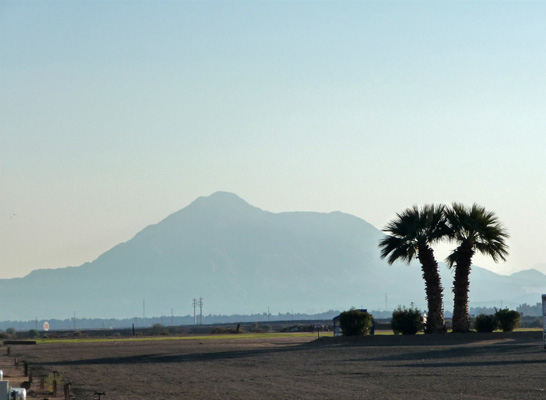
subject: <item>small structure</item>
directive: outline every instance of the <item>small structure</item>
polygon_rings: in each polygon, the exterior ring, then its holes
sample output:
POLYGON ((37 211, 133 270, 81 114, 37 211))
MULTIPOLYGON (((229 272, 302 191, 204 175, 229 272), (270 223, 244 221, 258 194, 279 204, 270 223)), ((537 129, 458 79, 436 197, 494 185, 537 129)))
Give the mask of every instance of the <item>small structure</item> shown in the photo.
MULTIPOLYGON (((343 334, 340 327, 340 315, 337 316, 333 318, 334 337, 340 336, 344 335, 343 334)), ((372 328, 370 334, 374 335, 375 320, 372 320, 372 328)), ((367 312, 367 309, 358 309, 358 311, 365 312, 367 312)))

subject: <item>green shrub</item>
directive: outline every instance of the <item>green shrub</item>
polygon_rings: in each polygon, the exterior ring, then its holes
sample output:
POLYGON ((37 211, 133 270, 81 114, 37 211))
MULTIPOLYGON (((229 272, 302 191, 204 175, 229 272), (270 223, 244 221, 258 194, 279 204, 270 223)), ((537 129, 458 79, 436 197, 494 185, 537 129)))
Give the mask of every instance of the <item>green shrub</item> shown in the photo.
POLYGON ((36 338, 40 336, 40 335, 39 331, 35 329, 32 329, 28 331, 28 337, 31 338, 36 338))
POLYGON ((6 330, 6 334, 10 336, 9 337, 13 338, 16 337, 16 329, 14 328, 9 328, 7 329, 6 330))
POLYGON ((498 326, 505 332, 510 332, 519 326, 521 315, 516 311, 506 308, 504 309, 496 310, 495 317, 498 323, 498 326))
POLYGON ((358 310, 353 308, 353 309, 340 313, 340 327, 343 334, 345 336, 367 335, 370 334, 373 324, 373 319, 372 315, 366 312, 358 310))
POLYGON ((484 314, 482 313, 476 317, 474 324, 474 326, 477 332, 491 332, 497 328, 498 323, 496 318, 495 315, 490 315, 484 314))
POLYGON ((391 323, 391 327, 395 334, 413 335, 420 331, 424 330, 424 325, 422 316, 421 311, 417 308, 409 307, 411 308, 401 307, 400 306, 395 310, 393 311, 391 323))
POLYGON ((169 334, 165 327, 161 324, 159 323, 157 323, 153 325, 149 332, 151 336, 152 335, 165 335, 169 334))

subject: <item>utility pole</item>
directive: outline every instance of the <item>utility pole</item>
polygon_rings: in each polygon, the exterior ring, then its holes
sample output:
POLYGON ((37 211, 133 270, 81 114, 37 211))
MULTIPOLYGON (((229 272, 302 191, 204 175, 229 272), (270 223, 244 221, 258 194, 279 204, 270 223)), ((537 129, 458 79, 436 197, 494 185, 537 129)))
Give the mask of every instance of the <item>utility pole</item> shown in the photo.
POLYGON ((143 299, 143 326, 145 326, 145 299, 143 299))
POLYGON ((173 308, 171 308, 171 326, 174 326, 174 319, 173 312, 173 308))
POLYGON ((196 314, 197 301, 194 297, 193 301, 194 317, 194 325, 197 325, 196 314))
POLYGON ((74 316, 73 320, 74 330, 76 330, 76 313, 74 310, 74 316))
POLYGON ((203 325, 203 317, 202 312, 203 302, 203 298, 200 297, 199 300, 200 316, 200 325, 203 325))

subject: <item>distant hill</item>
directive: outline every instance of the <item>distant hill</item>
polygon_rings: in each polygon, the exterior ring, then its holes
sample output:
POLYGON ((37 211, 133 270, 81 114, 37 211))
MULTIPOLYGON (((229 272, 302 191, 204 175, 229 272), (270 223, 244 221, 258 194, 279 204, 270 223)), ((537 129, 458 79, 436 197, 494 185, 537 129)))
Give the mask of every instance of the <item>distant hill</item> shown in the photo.
MULTIPOLYGON (((0 280, 1 320, 17 320, 71 317, 75 311, 79 317, 126 318, 142 316, 144 298, 147 316, 170 315, 172 308, 177 315, 193 314, 192 299, 202 297, 204 314, 242 314, 268 312, 314 312, 363 306, 372 309, 385 309, 386 299, 390 310, 397 305, 413 302, 424 309, 424 289, 419 266, 399 264, 389 266, 379 258, 378 242, 384 234, 361 218, 339 212, 325 213, 303 212, 271 213, 252 206, 232 193, 219 192, 207 197, 202 197, 157 224, 149 226, 127 242, 119 244, 90 263, 77 267, 37 270, 22 278, 0 280)), ((524 271, 510 276, 502 276, 475 266, 471 275, 471 302, 537 303, 546 285, 546 276, 535 270, 524 271)), ((442 271, 446 302, 451 302, 451 274, 444 265, 442 271)))

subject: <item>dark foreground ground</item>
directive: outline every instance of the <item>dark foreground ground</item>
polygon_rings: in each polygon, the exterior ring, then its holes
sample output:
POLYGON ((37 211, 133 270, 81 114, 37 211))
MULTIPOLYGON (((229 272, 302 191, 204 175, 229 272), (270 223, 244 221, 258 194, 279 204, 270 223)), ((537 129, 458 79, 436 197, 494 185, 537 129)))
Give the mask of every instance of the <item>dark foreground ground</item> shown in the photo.
POLYGON ((508 333, 404 337, 365 337, 360 339, 326 338, 316 341, 301 337, 257 339, 156 341, 152 342, 70 343, 12 347, 12 355, 16 352, 31 363, 33 369, 60 370, 65 379, 72 382, 76 399, 92 399, 95 390, 108 393, 102 400, 125 399, 491 399, 546 399, 546 357, 541 332, 508 333))

